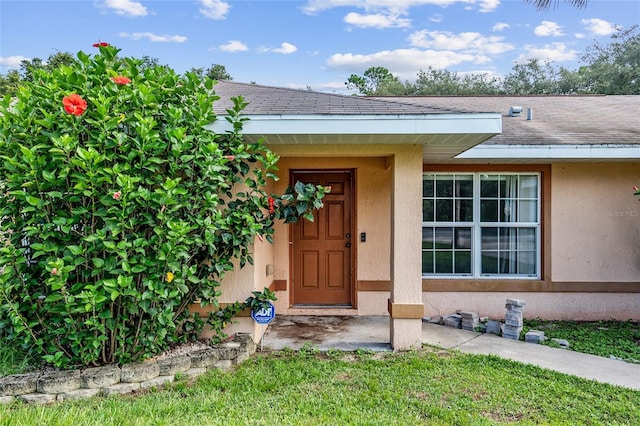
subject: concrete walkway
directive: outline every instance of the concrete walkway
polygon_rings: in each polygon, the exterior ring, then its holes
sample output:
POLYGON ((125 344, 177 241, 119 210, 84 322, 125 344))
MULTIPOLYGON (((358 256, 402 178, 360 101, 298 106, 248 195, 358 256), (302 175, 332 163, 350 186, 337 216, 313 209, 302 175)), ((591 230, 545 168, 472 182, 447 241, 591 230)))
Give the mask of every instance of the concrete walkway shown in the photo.
MULTIPOLYGON (((493 355, 588 379, 633 389, 640 391, 640 365, 582 353, 502 338, 494 335, 472 332, 433 324, 423 323, 422 338, 424 344, 467 353, 493 355)), ((389 318, 384 316, 279 316, 272 322, 264 336, 263 347, 278 350, 286 348, 297 350, 306 344, 322 351, 332 348, 348 351, 353 351, 359 348, 380 351, 391 350, 389 343, 389 318)))

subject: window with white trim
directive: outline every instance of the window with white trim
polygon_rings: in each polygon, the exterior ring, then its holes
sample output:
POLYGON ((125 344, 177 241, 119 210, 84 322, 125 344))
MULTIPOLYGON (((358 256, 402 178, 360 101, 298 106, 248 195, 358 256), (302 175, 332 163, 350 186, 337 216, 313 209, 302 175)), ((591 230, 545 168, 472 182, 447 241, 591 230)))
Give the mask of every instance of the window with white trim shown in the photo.
POLYGON ((540 278, 540 173, 476 173, 427 173, 423 175, 422 262, 422 273, 423 277, 516 278, 540 278))

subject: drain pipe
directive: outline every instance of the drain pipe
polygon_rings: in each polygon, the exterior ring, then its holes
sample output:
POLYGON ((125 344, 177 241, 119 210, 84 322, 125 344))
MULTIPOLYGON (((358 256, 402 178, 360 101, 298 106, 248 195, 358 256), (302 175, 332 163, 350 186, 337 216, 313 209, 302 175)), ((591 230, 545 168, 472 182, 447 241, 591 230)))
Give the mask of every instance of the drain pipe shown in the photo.
POLYGON ((530 121, 533 119, 533 109, 531 108, 527 108, 527 120, 530 121))

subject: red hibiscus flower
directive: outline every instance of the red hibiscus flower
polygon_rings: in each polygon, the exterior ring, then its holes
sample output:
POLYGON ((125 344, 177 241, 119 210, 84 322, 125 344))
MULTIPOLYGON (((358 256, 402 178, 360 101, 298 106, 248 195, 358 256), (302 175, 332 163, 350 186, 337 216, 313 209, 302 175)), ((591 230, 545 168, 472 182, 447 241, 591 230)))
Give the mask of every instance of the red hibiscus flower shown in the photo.
POLYGON ((125 85, 131 82, 131 79, 127 78, 129 77, 121 76, 117 76, 115 77, 111 77, 111 80, 117 84, 121 85, 125 85))
POLYGON ((109 46, 109 43, 105 42, 97 42, 99 43, 95 43, 94 42, 93 47, 104 47, 109 46))
POLYGON ((62 101, 64 108, 67 113, 79 116, 83 114, 87 107, 87 103, 82 97, 74 93, 64 97, 62 101))
POLYGON ((268 198, 269 212, 270 214, 274 213, 275 209, 274 204, 274 199, 271 197, 268 198))

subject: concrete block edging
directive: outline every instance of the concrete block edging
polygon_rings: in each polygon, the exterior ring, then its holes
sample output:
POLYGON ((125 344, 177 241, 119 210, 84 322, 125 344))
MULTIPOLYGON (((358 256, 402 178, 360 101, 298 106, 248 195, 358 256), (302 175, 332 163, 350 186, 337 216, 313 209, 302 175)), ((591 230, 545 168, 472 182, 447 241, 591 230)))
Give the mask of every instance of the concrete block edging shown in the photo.
POLYGON ((75 370, 46 372, 34 372, 0 377, 0 404, 7 404, 17 401, 35 404, 49 404, 55 402, 116 394, 126 394, 141 389, 163 386, 174 381, 177 373, 187 378, 194 378, 214 369, 225 370, 248 359, 255 353, 257 345, 248 333, 237 333, 232 342, 215 345, 208 349, 195 349, 179 355, 171 355, 159 360, 154 359, 138 363, 125 364, 120 367, 112 365, 75 370))

